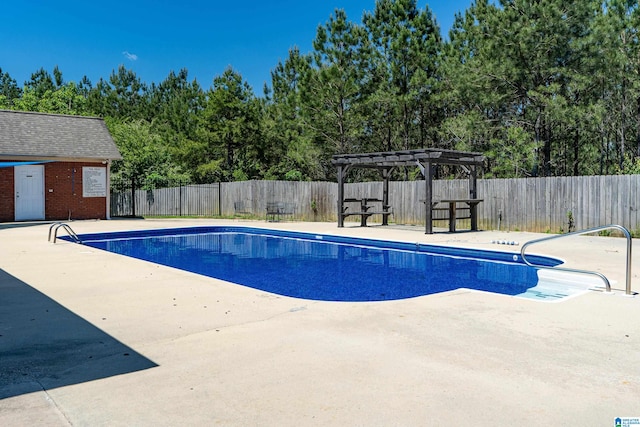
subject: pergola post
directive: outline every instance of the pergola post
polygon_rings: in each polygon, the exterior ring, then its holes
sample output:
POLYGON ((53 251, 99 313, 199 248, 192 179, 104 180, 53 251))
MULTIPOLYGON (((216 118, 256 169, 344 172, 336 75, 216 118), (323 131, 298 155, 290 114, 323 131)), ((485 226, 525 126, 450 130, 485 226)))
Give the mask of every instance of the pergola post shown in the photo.
POLYGON ((433 194, 432 189, 432 180, 433 176, 432 171, 432 165, 430 161, 427 161, 424 165, 425 192, 425 234, 432 234, 433 232, 432 198, 433 194))
POLYGON ((337 210, 338 220, 338 227, 344 227, 344 218, 342 214, 343 213, 344 197, 344 183, 345 167, 342 165, 337 165, 338 190, 337 210))
MULTIPOLYGON (((477 165, 471 165, 469 173, 469 199, 473 200, 477 199, 477 165)), ((477 230, 477 203, 472 203, 469 208, 470 210, 470 222, 471 230, 477 230)))
MULTIPOLYGON (((391 168, 382 168, 383 182, 383 190, 382 205, 382 209, 384 212, 388 212, 389 206, 389 180, 391 168)), ((383 215, 382 225, 388 225, 388 215, 383 215)))

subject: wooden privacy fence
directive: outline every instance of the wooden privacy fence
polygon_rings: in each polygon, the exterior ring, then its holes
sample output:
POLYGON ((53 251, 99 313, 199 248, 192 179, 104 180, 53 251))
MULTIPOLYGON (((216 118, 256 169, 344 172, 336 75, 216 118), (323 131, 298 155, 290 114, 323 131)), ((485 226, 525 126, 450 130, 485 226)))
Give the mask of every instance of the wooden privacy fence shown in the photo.
POLYGON ((199 185, 189 184, 178 185, 174 187, 166 188, 132 190, 128 188, 117 190, 112 188, 110 201, 111 205, 111 216, 215 216, 221 214, 220 205, 220 184, 203 184, 199 185))
MULTIPOLYGON (((481 179, 477 180, 478 198, 485 200, 478 205, 478 229, 544 232, 564 232, 589 228, 609 224, 619 224, 633 231, 640 229, 640 195, 637 190, 640 185, 640 175, 618 175, 612 176, 558 177, 514 179, 481 179)), ((136 191, 136 214, 144 216, 159 215, 243 216, 266 219, 267 203, 284 202, 293 208, 292 219, 306 221, 337 221, 337 184, 327 182, 254 181, 213 184, 183 186, 174 188, 136 191)), ((424 181, 391 181, 389 191, 389 203, 392 207, 391 223, 424 225, 424 181)), ((433 184, 434 199, 460 199, 468 196, 468 180, 436 180, 433 184)), ((379 197, 382 193, 382 182, 345 184, 345 198, 379 197)), ((111 191, 112 216, 130 215, 131 191, 111 191)), ((382 218, 373 215, 368 223, 380 223, 382 218)), ((435 227, 447 227, 447 222, 434 222, 435 227)), ((442 218, 447 212, 436 212, 435 217, 442 218)), ((460 221, 459 230, 469 226, 460 221)), ((361 219, 353 217, 353 225, 361 219)))

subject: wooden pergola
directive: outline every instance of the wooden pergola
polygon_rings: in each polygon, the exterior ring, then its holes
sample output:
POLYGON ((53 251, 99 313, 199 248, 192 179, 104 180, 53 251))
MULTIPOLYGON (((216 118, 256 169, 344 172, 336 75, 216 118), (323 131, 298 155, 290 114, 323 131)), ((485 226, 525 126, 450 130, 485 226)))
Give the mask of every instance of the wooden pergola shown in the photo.
POLYGON ((455 231, 455 213, 457 203, 467 203, 470 214, 472 231, 477 229, 477 204, 483 200, 477 199, 477 180, 478 170, 483 164, 485 158, 481 153, 434 149, 415 149, 398 151, 334 155, 331 163, 337 167, 338 186, 338 227, 344 227, 344 217, 351 215, 361 215, 361 225, 366 225, 366 220, 369 216, 378 214, 383 216, 383 225, 388 225, 388 217, 391 213, 391 207, 389 203, 389 179, 394 168, 404 166, 418 166, 421 170, 425 180, 425 193, 424 197, 425 213, 425 231, 428 235, 433 233, 433 211, 436 205, 441 202, 449 203, 449 211, 450 231, 455 231), (469 198, 454 200, 433 200, 433 192, 432 187, 435 165, 451 165, 460 166, 469 176, 469 198), (383 181, 383 193, 381 199, 344 199, 344 185, 347 174, 352 168, 365 168, 376 169, 381 173, 383 181), (360 203, 360 211, 348 210, 347 203, 360 203), (381 210, 370 210, 373 206, 370 202, 381 203, 381 210))

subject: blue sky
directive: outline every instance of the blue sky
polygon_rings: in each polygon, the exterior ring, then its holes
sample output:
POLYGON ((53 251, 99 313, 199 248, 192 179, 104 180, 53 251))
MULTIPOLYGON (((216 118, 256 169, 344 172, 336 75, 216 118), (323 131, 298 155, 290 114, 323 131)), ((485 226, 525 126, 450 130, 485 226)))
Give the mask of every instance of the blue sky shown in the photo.
MULTIPOLYGON (((269 1, 139 0, 100 2, 81 0, 16 0, 2 3, 3 18, 0 27, 0 68, 11 75, 21 87, 40 66, 51 72, 57 64, 65 81, 78 81, 85 75, 95 84, 101 76, 106 79, 121 64, 130 69, 145 83, 162 82, 169 72, 187 68, 190 80, 195 78, 207 90, 215 77, 229 66, 241 74, 257 94, 261 96, 264 83, 270 84, 270 72, 280 60, 285 60, 291 47, 298 46, 303 53, 310 53, 318 24, 325 24, 336 8, 344 9, 351 21, 361 23, 362 12, 374 10, 376 0, 273 0, 269 1)), ((428 2, 418 0, 419 8, 429 5, 446 37, 456 12, 465 12, 473 0, 432 0, 428 2)))

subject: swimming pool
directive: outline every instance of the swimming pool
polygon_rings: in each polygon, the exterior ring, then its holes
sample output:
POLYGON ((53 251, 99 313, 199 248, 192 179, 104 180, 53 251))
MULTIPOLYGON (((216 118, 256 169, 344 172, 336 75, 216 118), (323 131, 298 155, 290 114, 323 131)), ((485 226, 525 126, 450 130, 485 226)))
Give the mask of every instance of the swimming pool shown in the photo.
MULTIPOLYGON (((247 227, 211 226, 131 231, 80 235, 83 244, 92 247, 184 270, 277 294, 305 299, 331 301, 375 301, 394 300, 428 295, 463 288, 538 299, 561 298, 566 295, 561 294, 554 296, 536 289, 539 281, 537 270, 524 264, 518 255, 512 253, 431 245, 273 230, 247 227)), ((551 257, 529 256, 535 263, 550 266, 559 265, 560 261, 551 257)))

